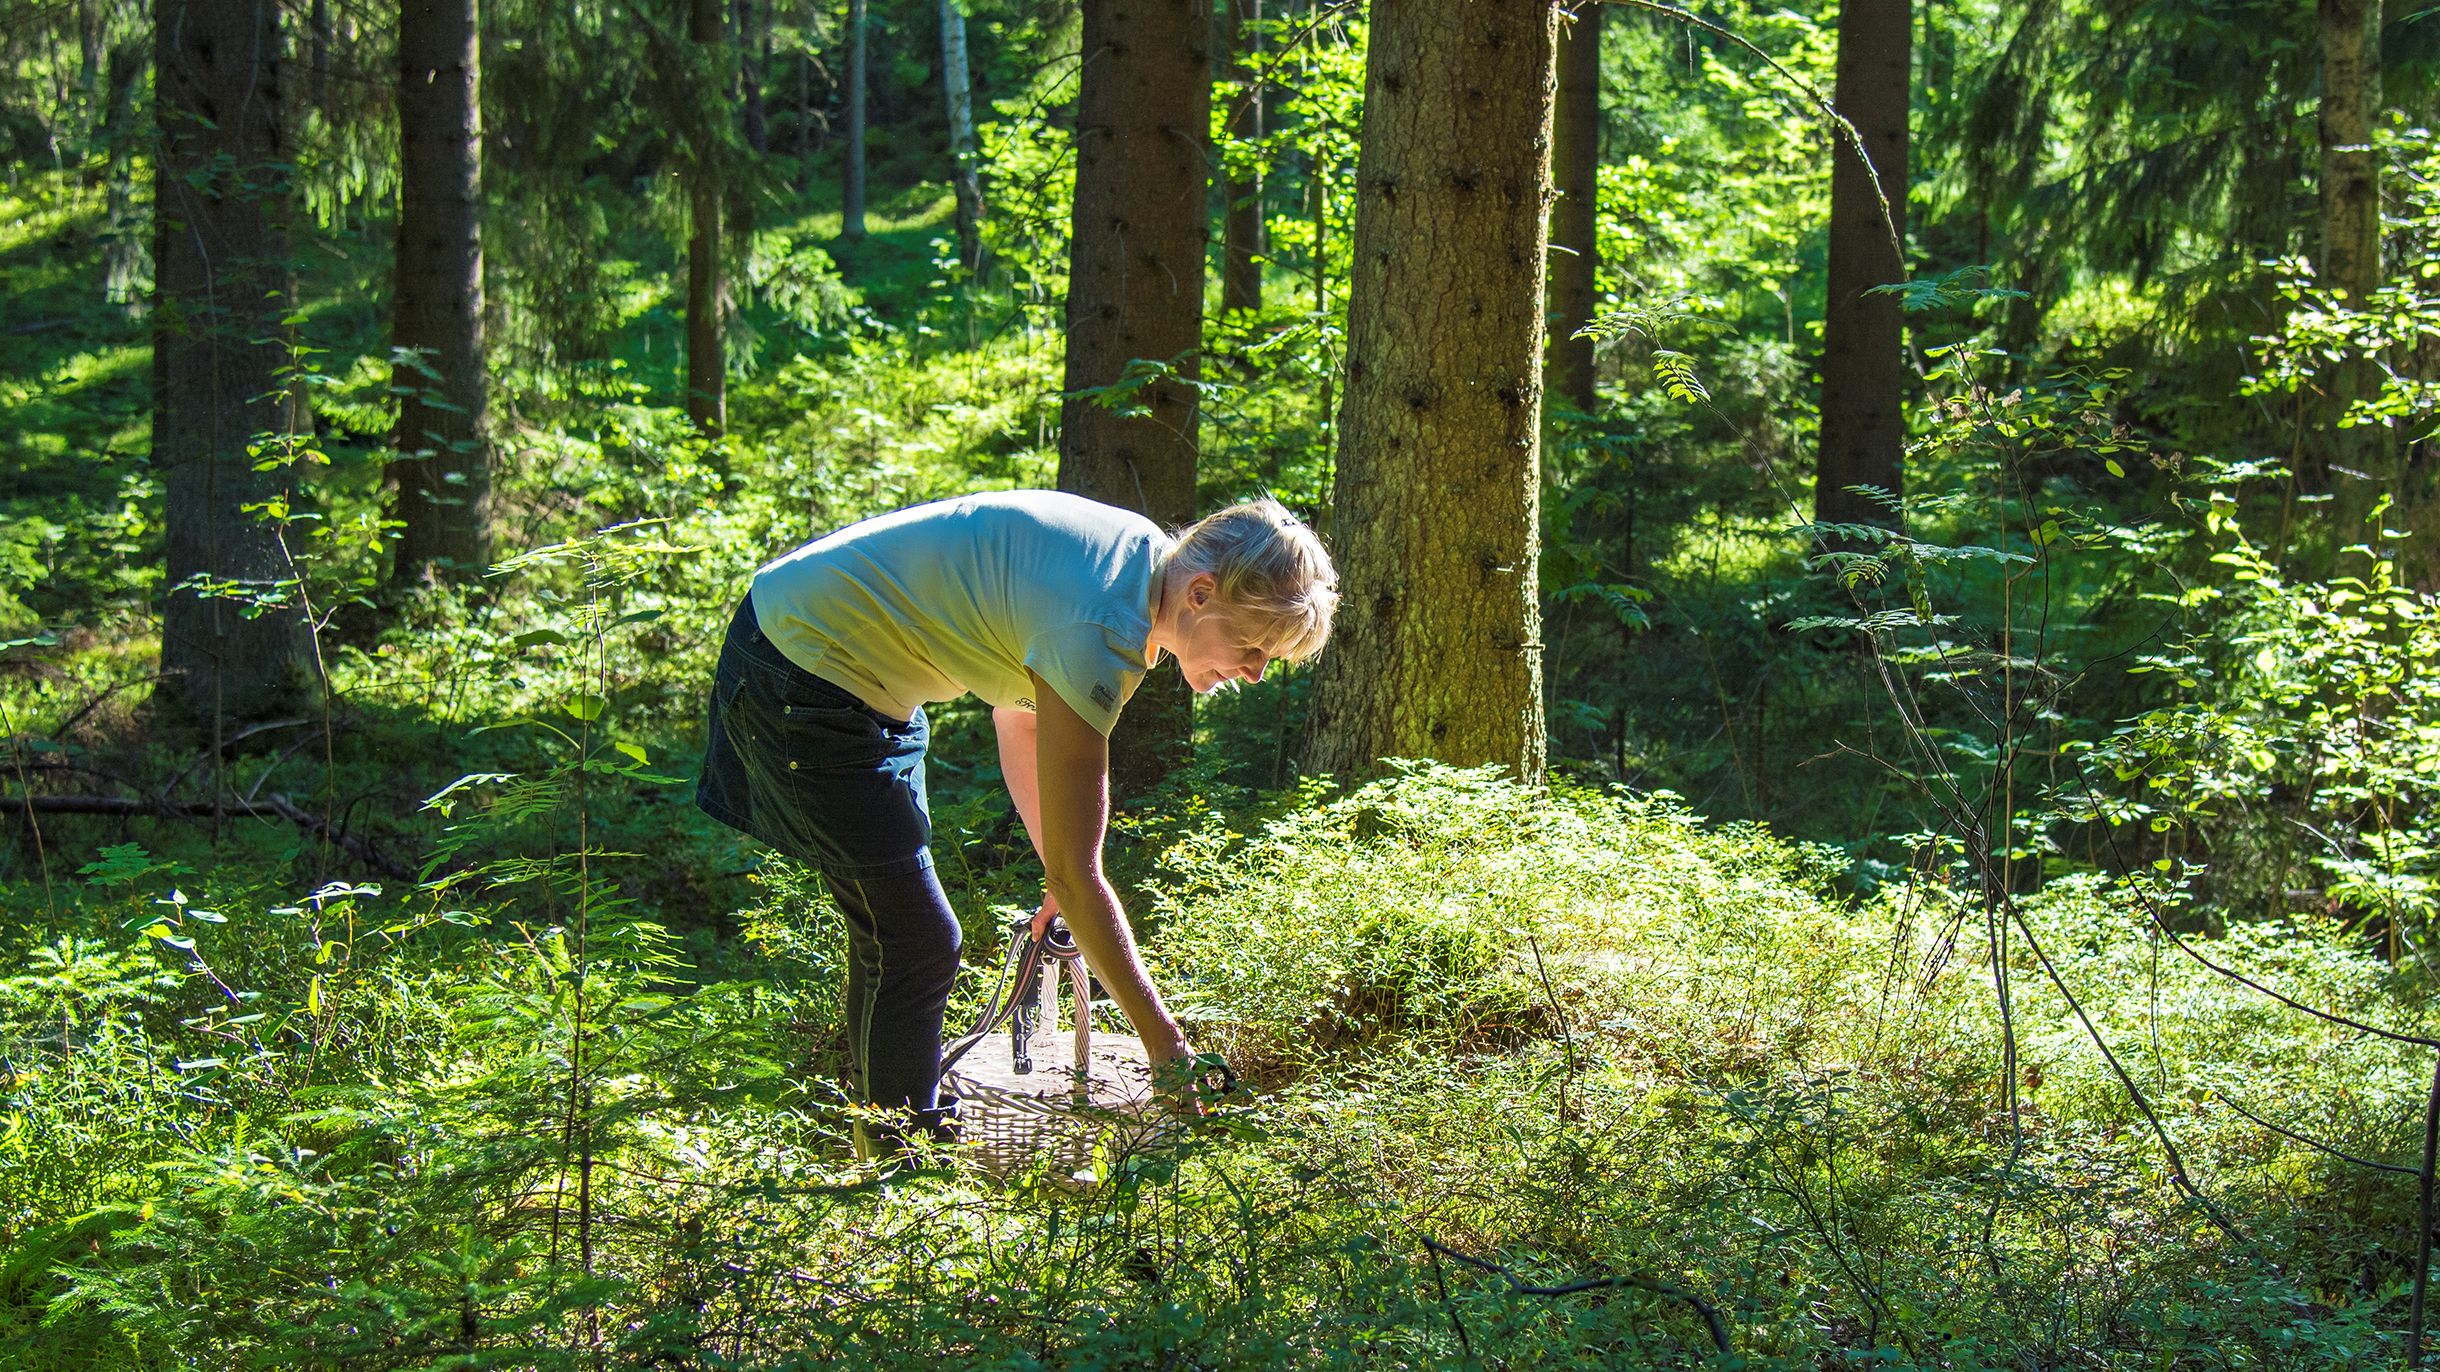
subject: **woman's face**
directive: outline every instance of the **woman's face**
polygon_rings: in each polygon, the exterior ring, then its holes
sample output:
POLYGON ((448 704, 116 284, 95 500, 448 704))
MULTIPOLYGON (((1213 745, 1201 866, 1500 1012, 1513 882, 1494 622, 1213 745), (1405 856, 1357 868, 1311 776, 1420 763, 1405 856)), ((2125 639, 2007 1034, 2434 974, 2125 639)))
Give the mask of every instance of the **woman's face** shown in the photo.
POLYGON ((1243 622, 1238 611, 1218 598, 1214 579, 1201 573, 1188 583, 1175 630, 1164 645, 1177 656, 1182 674, 1196 693, 1208 693, 1227 680, 1260 682, 1272 657, 1259 631, 1243 622))

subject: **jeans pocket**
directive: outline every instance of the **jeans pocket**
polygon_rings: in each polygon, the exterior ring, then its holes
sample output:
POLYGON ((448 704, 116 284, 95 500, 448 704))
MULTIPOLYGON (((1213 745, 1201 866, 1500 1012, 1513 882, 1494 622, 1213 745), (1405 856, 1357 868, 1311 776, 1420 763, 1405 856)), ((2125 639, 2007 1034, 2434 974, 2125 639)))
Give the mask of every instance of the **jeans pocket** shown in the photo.
POLYGON ((900 743, 873 713, 859 706, 778 704, 772 721, 772 732, 791 770, 823 770, 835 768, 870 768, 889 760, 899 749, 900 743))

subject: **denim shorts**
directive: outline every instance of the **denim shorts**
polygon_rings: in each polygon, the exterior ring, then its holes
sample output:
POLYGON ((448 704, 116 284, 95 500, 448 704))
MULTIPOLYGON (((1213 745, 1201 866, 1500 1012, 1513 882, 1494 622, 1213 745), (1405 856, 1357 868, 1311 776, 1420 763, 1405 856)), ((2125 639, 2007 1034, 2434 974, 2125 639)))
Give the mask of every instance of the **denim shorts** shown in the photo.
POLYGON ((790 662, 761 631, 749 595, 733 619, 718 662, 710 706, 707 748, 695 803, 712 817, 833 878, 866 879, 909 875, 932 866, 924 765, 929 726, 921 709, 904 722, 871 709, 851 692, 790 662))

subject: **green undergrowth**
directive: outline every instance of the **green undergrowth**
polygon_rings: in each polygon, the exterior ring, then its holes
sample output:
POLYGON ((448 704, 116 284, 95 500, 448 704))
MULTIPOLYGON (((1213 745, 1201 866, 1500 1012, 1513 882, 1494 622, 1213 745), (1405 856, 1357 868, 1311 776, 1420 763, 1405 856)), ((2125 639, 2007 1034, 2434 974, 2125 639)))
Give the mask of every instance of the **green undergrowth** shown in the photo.
MULTIPOLYGON (((1525 793, 1485 775, 1422 766, 1354 793, 1173 809, 1152 954, 1203 1048, 1225 1051, 1249 1090, 1157 1144, 1097 1155, 1087 1174, 992 1181, 955 1155, 886 1182, 856 1167, 843 1140, 836 914, 801 873, 771 867, 754 879, 736 943, 680 939, 598 876, 564 871, 434 893, 335 883, 308 892, 264 870, 177 871, 134 848, 113 849, 78 879, 10 886, 0 1023, 0 1363, 24 1368, 1765 1366, 2379 1366, 2397 1356, 2412 1187, 2283 1141, 2233 1105, 2392 1163, 2411 1152, 2428 1066, 2406 1049, 2288 1012, 2156 939, 2132 887, 2056 882, 2001 950, 2014 1014, 2001 1022, 1982 916, 1956 891, 1922 880, 1856 905, 1825 893, 1836 861, 1750 826, 1708 826, 1667 794, 1525 793), (2001 1044, 2016 1041, 2013 1111, 2001 1044)), ((2202 951, 2298 1000, 2404 1030, 2422 1024, 2420 1004, 2331 927, 2237 927, 2202 951)), ((952 1019, 972 1004, 995 935, 970 919, 971 973, 952 1019)))

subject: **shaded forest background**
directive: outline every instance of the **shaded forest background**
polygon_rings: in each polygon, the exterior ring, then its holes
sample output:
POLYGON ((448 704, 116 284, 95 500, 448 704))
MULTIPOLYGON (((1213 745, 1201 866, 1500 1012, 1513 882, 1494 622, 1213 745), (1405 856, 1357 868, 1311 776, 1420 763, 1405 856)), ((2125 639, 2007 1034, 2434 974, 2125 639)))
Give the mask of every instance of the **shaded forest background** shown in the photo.
MULTIPOLYGON (((1323 665, 1169 710, 1130 772, 1112 855, 1205 1036, 1263 1096, 1169 1151, 1099 1161, 1098 1188, 876 1190, 844 1158, 831 913, 811 884, 687 804, 713 655, 753 567, 861 516, 972 490, 1116 482, 1082 434, 1183 433, 1163 488, 1112 497, 1174 521, 1268 492, 1342 546, 1357 341, 1368 38, 1413 14, 1308 0, 1187 15, 1207 77, 1187 339, 1077 372, 1071 273, 1086 62, 1115 10, 1055 1, 486 5, 467 34, 479 139, 453 234, 479 234, 478 276, 442 290, 411 261, 418 100, 401 6, 326 0, 255 6, 281 117, 272 157, 212 154, 236 122, 164 115, 155 6, 15 0, 0 10, 0 699, 4 778, 0 1346, 29 1366, 788 1365, 788 1358, 1245 1365, 1564 1359, 1683 1366, 1715 1357, 1706 1305, 1750 1360, 1993 1367, 2183 1359, 2386 1366, 2402 1349, 2418 1234, 2440 747, 2433 386, 2440 378, 2439 9, 2186 0, 1583 7, 1558 25, 1546 373, 1523 489, 1537 668, 1535 742, 1346 767, 1314 709, 1323 665), (178 532, 204 509, 167 457, 165 339, 195 316, 162 193, 224 180, 276 214, 229 348, 261 369, 216 439, 251 485, 225 526, 267 560, 190 582, 178 532), (180 613, 270 634, 253 697, 175 670, 180 613), (1526 1295, 1470 1259, 1542 1275, 1643 1274, 1593 1302, 1526 1295), (2179 952, 2189 937, 2221 966, 2351 1022, 2295 1018, 2179 952), (1851 137, 1873 151, 1892 213, 1833 187, 1851 137), (1840 47, 1868 25, 1896 77, 1875 89, 1840 47), (479 354, 446 344, 450 301, 479 303, 479 354), (1895 231, 1896 269, 1852 254, 1895 231)), ((935 847, 980 968, 1039 884, 973 701, 934 711, 935 847)))

